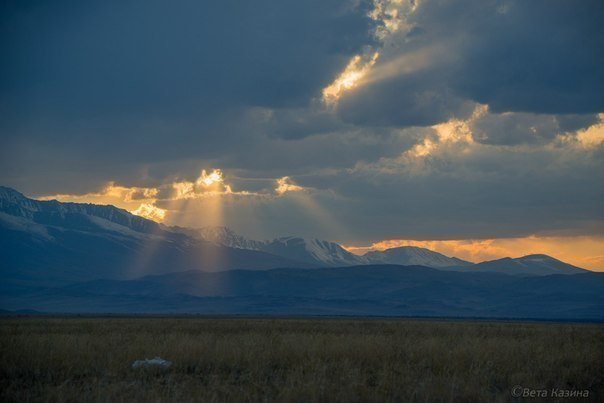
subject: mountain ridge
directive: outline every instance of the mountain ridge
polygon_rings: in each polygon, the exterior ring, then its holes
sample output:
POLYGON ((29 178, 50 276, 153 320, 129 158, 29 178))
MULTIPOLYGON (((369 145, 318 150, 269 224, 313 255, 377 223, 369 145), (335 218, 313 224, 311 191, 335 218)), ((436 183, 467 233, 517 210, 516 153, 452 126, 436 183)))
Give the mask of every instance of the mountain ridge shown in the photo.
POLYGON ((11 188, 0 186, 0 211, 30 219, 36 219, 50 224, 56 223, 71 214, 83 214, 98 217, 106 220, 129 228, 137 232, 151 232, 160 230, 159 224, 153 221, 132 214, 126 210, 110 205, 100 205, 88 203, 82 203, 60 202, 56 200, 37 200, 28 198, 21 193, 11 188))
MULTIPOLYGON (((517 259, 508 258, 466 266, 432 268, 419 265, 368 264, 368 259, 351 254, 335 242, 284 236, 271 241, 248 241, 231 230, 219 229, 205 230, 205 235, 212 234, 215 243, 202 239, 198 230, 161 225, 112 206, 33 200, 7 188, 0 188, 0 249, 3 253, 0 269, 0 309, 15 311, 32 311, 63 313, 201 313, 205 314, 328 315, 483 317, 604 320, 604 274, 589 272, 545 255, 528 255, 517 259), (256 247, 273 252, 246 249, 240 247, 256 247), (220 245, 228 240, 233 247, 220 245)), ((372 256, 402 259, 433 257, 436 253, 419 248, 403 247, 372 256)))
POLYGON ((526 275, 528 274, 537 276, 548 274, 576 274, 586 272, 587 270, 561 261, 545 254, 531 254, 515 258, 508 257, 477 263, 471 266, 455 268, 464 271, 500 272, 504 271, 509 274, 518 275, 526 275))
POLYGON ((410 246, 392 248, 382 251, 371 251, 361 256, 351 253, 335 242, 312 238, 306 238, 295 236, 286 236, 264 241, 252 240, 240 235, 231 229, 224 227, 206 227, 185 230, 189 233, 195 234, 202 239, 221 245, 254 250, 258 250, 321 266, 334 267, 346 265, 376 264, 423 265, 429 267, 442 268, 452 266, 463 266, 473 264, 458 258, 450 257, 428 249, 410 246))
MULTIPOLYGON (((423 248, 407 246, 369 252, 362 256, 354 255, 335 242, 291 236, 262 241, 250 240, 225 227, 210 227, 194 229, 181 227, 170 227, 132 214, 115 206, 80 203, 64 203, 54 200, 33 200, 10 188, 0 186, 0 240, 8 252, 8 266, 28 271, 32 266, 40 268, 52 264, 73 273, 80 272, 85 278, 85 268, 95 267, 97 271, 103 260, 117 276, 120 267, 145 264, 155 272, 181 271, 185 269, 224 270, 239 268, 265 269, 280 267, 316 268, 379 264, 420 265, 444 270, 502 272, 519 276, 555 274, 576 274, 585 270, 545 255, 529 255, 518 258, 506 258, 474 264, 423 248), (149 257, 125 258, 129 254, 142 255, 152 250, 157 261, 151 261, 149 257)), ((137 267, 136 274, 147 267, 137 267)))
POLYGON ((263 252, 218 246, 177 232, 168 231, 157 223, 135 215, 113 206, 102 206, 91 204, 32 200, 9 188, 1 188, 0 193, 0 248, 3 252, 0 272, 4 281, 13 284, 60 284, 106 277, 121 279, 138 277, 143 274, 162 273, 192 269, 212 271, 239 268, 257 270, 280 267, 311 267, 306 264, 263 252))
POLYGON ((434 251, 424 248, 413 246, 403 246, 386 249, 382 251, 369 251, 362 256, 373 264, 382 263, 410 265, 426 265, 430 267, 440 268, 444 268, 452 266, 465 266, 472 265, 472 263, 455 257, 449 257, 434 251))
POLYGON ((587 270, 566 263, 547 255, 539 254, 528 255, 515 258, 507 257, 490 261, 474 263, 454 257, 450 257, 426 248, 411 246, 403 246, 367 252, 363 255, 354 255, 335 242, 321 240, 314 238, 305 238, 293 236, 282 237, 263 241, 252 240, 240 235, 228 227, 204 227, 189 231, 204 239, 217 244, 232 245, 241 248, 247 248, 266 252, 317 266, 330 267, 362 265, 390 264, 397 265, 418 265, 445 270, 458 271, 469 271, 482 269, 489 272, 503 272, 514 275, 576 274, 587 270))

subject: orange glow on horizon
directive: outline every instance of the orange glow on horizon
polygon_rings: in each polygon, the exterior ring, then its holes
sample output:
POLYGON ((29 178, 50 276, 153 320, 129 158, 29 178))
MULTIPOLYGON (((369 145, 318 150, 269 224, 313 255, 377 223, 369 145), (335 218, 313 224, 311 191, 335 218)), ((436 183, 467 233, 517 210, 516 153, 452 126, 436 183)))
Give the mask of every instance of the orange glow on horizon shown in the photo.
POLYGON ((430 240, 424 241, 396 239, 379 241, 369 246, 342 246, 349 251, 359 255, 372 250, 383 250, 403 246, 415 246, 429 249, 451 257, 455 257, 473 262, 499 259, 505 257, 518 257, 531 254, 546 254, 563 261, 584 268, 597 271, 604 271, 604 236, 545 237, 533 236, 528 237, 488 239, 478 240, 473 239, 467 240, 430 240))
MULTIPOLYGON (((307 219, 314 222, 318 231, 324 234, 349 234, 342 222, 337 222, 331 213, 315 200, 315 190, 300 186, 287 176, 275 179, 274 187, 265 189, 259 192, 233 191, 227 183, 220 168, 209 172, 202 170, 199 177, 192 181, 166 182, 155 187, 127 187, 111 182, 96 192, 77 195, 61 194, 38 198, 44 200, 55 199, 59 201, 113 205, 145 218, 171 225, 187 226, 194 222, 198 226, 224 226, 226 212, 236 200, 243 198, 251 200, 287 200, 295 203, 307 219)), ((400 246, 414 246, 426 248, 447 255, 474 262, 498 259, 505 257, 517 257, 532 254, 546 254, 568 263, 591 270, 604 271, 604 235, 588 236, 533 236, 510 238, 453 240, 424 240, 394 239, 384 240, 368 245, 349 245, 343 247, 353 253, 362 254, 371 250, 380 250, 400 246)), ((453 127, 441 134, 448 141, 465 141, 464 130, 457 134, 458 126, 453 127)))

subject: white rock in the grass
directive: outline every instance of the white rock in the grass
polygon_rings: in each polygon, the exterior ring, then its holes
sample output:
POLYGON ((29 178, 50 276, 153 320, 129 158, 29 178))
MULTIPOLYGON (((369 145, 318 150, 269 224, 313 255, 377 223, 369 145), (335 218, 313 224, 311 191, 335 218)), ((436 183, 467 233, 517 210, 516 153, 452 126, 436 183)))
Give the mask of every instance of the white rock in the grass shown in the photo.
POLYGON ((169 368, 172 364, 172 362, 163 359, 159 357, 152 358, 154 359, 136 360, 132 365, 132 369, 145 368, 160 368, 165 369, 169 368))

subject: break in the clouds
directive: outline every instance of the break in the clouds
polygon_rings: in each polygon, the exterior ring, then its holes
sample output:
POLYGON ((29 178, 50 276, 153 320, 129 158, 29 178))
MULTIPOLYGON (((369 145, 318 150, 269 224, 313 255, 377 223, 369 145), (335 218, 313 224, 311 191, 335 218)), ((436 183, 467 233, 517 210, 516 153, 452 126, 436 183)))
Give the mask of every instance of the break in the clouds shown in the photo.
POLYGON ((272 0, 250 1, 194 1, 4 2, 0 14, 2 64, 0 68, 0 182, 36 196, 112 203, 159 221, 192 226, 226 224, 254 238, 293 234, 328 238, 360 246, 388 239, 424 240, 545 236, 602 236, 604 229, 604 73, 603 3, 599 1, 477 1, 327 0, 307 1, 272 0))
POLYGON ((416 1, 414 7, 400 1, 377 1, 387 22, 378 59, 366 78, 367 84, 342 96, 340 115, 361 124, 398 125, 421 125, 434 124, 468 112, 468 102, 487 103, 494 112, 520 112, 558 114, 594 114, 604 110, 604 75, 600 72, 604 59, 604 37, 601 26, 604 4, 599 1, 584 1, 579 4, 572 1, 428 1, 416 1))

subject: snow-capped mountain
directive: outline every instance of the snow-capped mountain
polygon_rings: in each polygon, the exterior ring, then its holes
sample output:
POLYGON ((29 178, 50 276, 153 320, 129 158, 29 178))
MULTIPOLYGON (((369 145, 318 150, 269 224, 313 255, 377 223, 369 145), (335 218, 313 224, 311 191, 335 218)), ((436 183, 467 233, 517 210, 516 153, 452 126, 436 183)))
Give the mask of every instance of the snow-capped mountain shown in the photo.
POLYGON ((363 259, 349 252, 336 243, 328 241, 316 239, 308 239, 297 237, 281 237, 265 243, 262 247, 263 251, 297 260, 331 267, 356 265, 365 263, 363 259))
POLYGON ((253 250, 261 250, 264 243, 261 241, 251 240, 243 236, 238 234, 229 228, 222 226, 208 226, 196 230, 199 236, 208 241, 216 244, 235 248, 253 250))
POLYGON ((0 186, 0 212, 10 216, 33 221, 38 224, 45 225, 55 225, 68 224, 71 228, 76 227, 83 229, 111 223, 124 227, 136 232, 147 233, 159 231, 160 227, 157 223, 132 214, 125 210, 109 205, 101 205, 78 203, 65 203, 54 200, 42 201, 28 198, 14 189, 0 186), (95 219, 105 220, 104 224, 95 219))
POLYGON ((192 228, 176 226, 161 226, 166 230, 174 232, 181 233, 194 238, 209 242, 215 245, 239 249, 260 251, 265 243, 264 241, 251 240, 237 233, 228 227, 220 226, 210 226, 198 228, 192 228))
POLYGON ((472 263, 453 257, 448 257, 440 253, 424 248, 409 246, 405 246, 388 249, 383 251, 372 251, 368 252, 362 256, 368 264, 387 264, 410 265, 421 265, 436 268, 442 268, 452 266, 463 266, 472 265, 472 263))
POLYGON ((165 226, 135 215, 113 206, 33 200, 12 189, 0 186, 0 249, 3 253, 0 271, 6 278, 40 278, 44 282, 62 282, 98 278, 126 278, 140 274, 163 273, 193 269, 210 271, 236 269, 259 269, 293 267, 306 268, 391 264, 404 266, 418 265, 447 270, 497 272, 521 276, 580 273, 586 270, 565 263, 546 255, 530 255, 515 259, 507 258, 475 264, 441 254, 427 249, 409 246, 369 252, 362 256, 352 254, 336 243, 324 240, 295 237, 284 237, 266 241, 251 240, 225 227, 209 227, 198 229, 165 226))
POLYGON ((317 239, 308 239, 291 236, 262 241, 249 239, 239 234, 227 227, 205 227, 193 230, 173 227, 173 229, 189 234, 193 234, 199 238, 220 245, 236 248, 260 251, 321 267, 331 267, 357 265, 365 262, 362 258, 349 252, 336 243, 317 239))
POLYGON ((334 242, 294 237, 279 238, 269 241, 251 241, 227 228, 216 227, 199 230, 164 226, 112 206, 32 200, 12 189, 0 187, 0 309, 18 310, 29 309, 47 312, 184 313, 389 315, 488 316, 542 318, 587 318, 601 320, 602 275, 584 270, 545 255, 530 255, 515 259, 507 258, 467 266, 467 262, 421 248, 405 247, 355 256, 334 242), (577 274, 568 276, 548 274, 577 274))
POLYGON ((209 271, 239 269, 264 269, 290 267, 316 267, 260 251, 220 246, 192 237, 183 232, 169 231, 166 227, 113 206, 38 200, 30 199, 10 188, 0 187, 0 277, 4 287, 8 284, 36 284, 47 286, 102 278, 125 279, 146 274, 156 274, 190 270, 202 270, 209 271))
POLYGON ((421 265, 434 268, 442 268, 452 266, 462 266, 471 265, 472 263, 453 257, 448 257, 442 254, 423 248, 408 246, 393 248, 382 251, 372 251, 360 256, 351 253, 337 243, 324 240, 291 236, 278 238, 264 241, 252 240, 238 234, 228 227, 204 227, 194 230, 177 228, 177 230, 194 235, 204 240, 220 245, 244 249, 263 251, 297 261, 305 262, 320 267, 330 267, 379 264, 414 265, 421 265))
POLYGON ((573 274, 586 271, 546 255, 531 255, 519 258, 505 258, 476 264, 454 257, 450 257, 425 248, 410 246, 395 247, 381 251, 370 251, 361 256, 353 254, 335 242, 291 236, 265 241, 252 240, 238 234, 230 228, 224 227, 206 227, 198 229, 171 227, 171 229, 220 245, 234 248, 260 251, 285 258, 292 261, 302 262, 315 267, 335 267, 365 265, 381 265, 386 264, 406 266, 415 265, 454 271, 473 271, 496 272, 522 276, 527 276, 557 274, 573 274))

